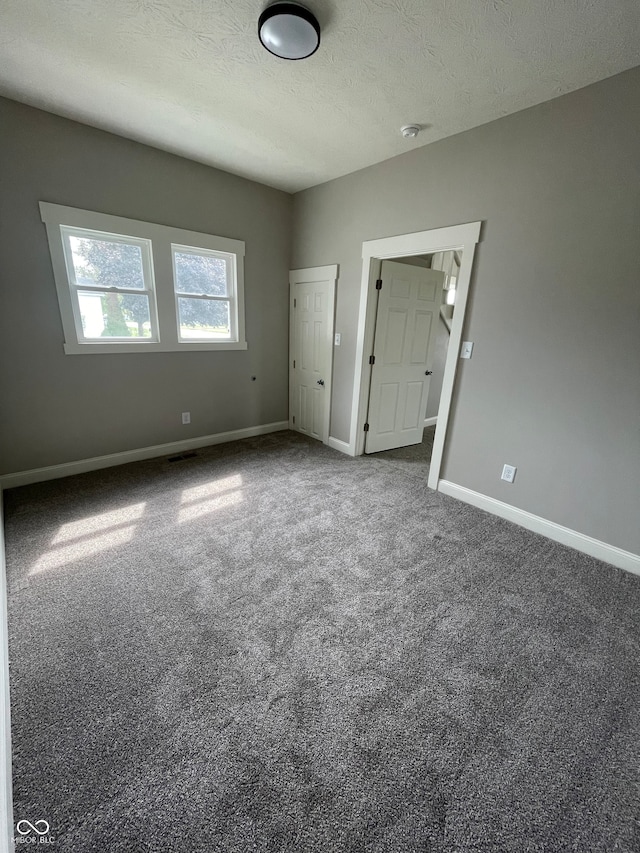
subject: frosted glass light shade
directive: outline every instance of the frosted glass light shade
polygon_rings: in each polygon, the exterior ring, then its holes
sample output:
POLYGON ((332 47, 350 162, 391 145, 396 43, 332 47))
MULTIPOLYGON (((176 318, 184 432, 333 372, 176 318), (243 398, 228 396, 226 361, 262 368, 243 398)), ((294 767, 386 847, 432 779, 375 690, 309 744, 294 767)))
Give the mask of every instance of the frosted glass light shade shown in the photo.
POLYGON ((320 41, 320 29, 317 19, 308 9, 295 3, 285 2, 278 2, 264 9, 259 19, 259 38, 264 47, 273 54, 283 59, 294 60, 304 59, 312 55, 318 48, 320 41))

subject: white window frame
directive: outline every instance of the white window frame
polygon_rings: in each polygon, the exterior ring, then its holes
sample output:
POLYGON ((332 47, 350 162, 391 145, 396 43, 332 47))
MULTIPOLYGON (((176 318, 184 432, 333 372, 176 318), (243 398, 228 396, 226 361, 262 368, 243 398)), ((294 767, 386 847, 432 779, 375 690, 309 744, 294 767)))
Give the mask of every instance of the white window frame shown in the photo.
MULTIPOLYGON (((236 262, 236 256, 231 253, 225 253, 199 247, 171 244, 176 317, 178 325, 178 335, 180 342, 198 341, 198 338, 181 338, 180 326, 179 298, 200 299, 206 301, 215 301, 228 302, 230 307, 229 311, 230 323, 230 339, 234 341, 237 337, 237 318, 236 313, 233 309, 233 304, 236 298, 236 283, 237 279, 236 262), (176 253, 190 254, 203 257, 216 257, 225 260, 226 280, 226 296, 211 296, 207 294, 198 294, 185 292, 178 289, 178 283, 175 258, 176 253)), ((206 341, 206 338, 201 338, 200 341, 206 341)))
POLYGON ((244 265, 245 245, 243 241, 59 205, 47 202, 40 202, 41 217, 46 227, 65 340, 64 349, 66 354, 86 354, 201 351, 214 350, 246 350, 244 307, 244 265), (96 232, 96 238, 102 234, 150 242, 151 267, 148 271, 152 279, 148 284, 152 290, 140 291, 150 295, 150 307, 153 329, 154 301, 151 297, 155 294, 156 337, 139 339, 83 339, 81 319, 72 299, 73 282, 68 272, 63 242, 65 226, 70 229, 79 229, 96 232), (173 262, 173 246, 216 253, 234 257, 235 281, 230 289, 231 340, 181 340, 179 334, 179 321, 173 262))
POLYGON ((146 239, 62 225, 60 231, 65 259, 67 279, 71 295, 71 301, 77 339, 78 343, 105 343, 105 339, 85 338, 79 299, 79 291, 100 293, 101 294, 111 292, 147 296, 149 303, 151 334, 149 338, 130 339, 125 337, 109 337, 108 342, 140 344, 159 341, 157 310, 157 303, 155 293, 151 242, 146 239), (111 238, 118 242, 139 247, 141 251, 141 263, 145 289, 122 288, 93 285, 82 285, 77 282, 72 256, 70 237, 80 235, 88 239, 103 240, 111 238))

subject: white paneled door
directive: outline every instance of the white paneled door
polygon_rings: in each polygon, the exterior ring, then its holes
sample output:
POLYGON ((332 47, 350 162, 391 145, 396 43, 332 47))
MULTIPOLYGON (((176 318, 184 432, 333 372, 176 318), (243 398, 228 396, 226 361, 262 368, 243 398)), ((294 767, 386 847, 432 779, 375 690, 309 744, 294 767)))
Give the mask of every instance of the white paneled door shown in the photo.
POLYGON ((440 307, 442 303, 444 276, 443 272, 391 261, 382 261, 381 277, 375 334, 365 453, 371 453, 418 443, 422 440, 440 307))
POLYGON ((328 266, 290 272, 291 302, 290 361, 290 427, 327 444, 329 433, 334 324, 335 287, 337 275, 337 266, 328 266))

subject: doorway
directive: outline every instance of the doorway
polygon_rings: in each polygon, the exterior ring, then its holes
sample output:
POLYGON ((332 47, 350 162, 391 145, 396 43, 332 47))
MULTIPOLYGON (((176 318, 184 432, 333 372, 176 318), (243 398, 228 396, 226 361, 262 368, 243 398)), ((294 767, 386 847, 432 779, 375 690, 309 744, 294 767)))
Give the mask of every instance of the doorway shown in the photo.
MULTIPOLYGON (((428 480, 430 488, 437 488, 444 449, 474 254, 479 237, 481 222, 472 223, 376 240, 363 243, 363 263, 350 443, 349 450, 355 455, 376 451, 376 440, 367 445, 367 433, 371 431, 370 415, 387 417, 382 430, 378 419, 377 433, 396 433, 396 439, 407 427, 405 445, 421 442, 428 397, 429 361, 434 356, 418 333, 429 325, 433 332, 440 321, 442 302, 446 305, 447 296, 441 294, 437 318, 435 312, 437 283, 434 276, 407 275, 405 270, 399 279, 405 283, 395 287, 396 296, 405 294, 404 308, 395 303, 391 284, 383 303, 383 311, 395 313, 393 317, 382 318, 383 335, 378 326, 381 284, 384 262, 402 262, 404 267, 433 269, 434 257, 439 255, 435 265, 444 266, 444 257, 457 260, 455 275, 440 269, 440 286, 444 290, 455 276, 455 310, 452 317, 446 308, 442 313, 447 317, 449 337, 438 404, 428 480), (416 363, 407 365, 408 371, 404 379, 383 377, 379 384, 374 374, 377 357, 385 346, 389 347, 390 361, 416 363), (431 298, 428 311, 420 311, 420 287, 424 306, 431 298), (420 378, 416 367, 421 358, 423 365, 420 378), (381 396, 377 384, 388 385, 381 396), (378 336, 378 354, 374 353, 378 336), (408 279, 418 282, 411 286, 408 279)), ((391 446, 403 446, 401 442, 391 446)))
POLYGON ((440 314, 448 278, 444 272, 432 267, 432 256, 423 256, 382 261, 376 294, 377 304, 373 348, 369 361, 372 365, 364 451, 368 454, 415 446, 422 442, 428 401, 434 376, 436 344, 442 342, 440 332, 449 336, 440 314))

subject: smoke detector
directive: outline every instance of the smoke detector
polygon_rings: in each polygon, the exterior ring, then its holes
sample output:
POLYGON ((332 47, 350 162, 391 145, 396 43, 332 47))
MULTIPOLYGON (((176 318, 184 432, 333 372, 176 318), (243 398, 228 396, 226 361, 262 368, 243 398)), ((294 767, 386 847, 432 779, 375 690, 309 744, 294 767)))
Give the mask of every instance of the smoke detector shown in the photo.
POLYGON ((408 125, 401 128, 401 133, 404 138, 415 138, 420 131, 420 127, 416 125, 408 125))

